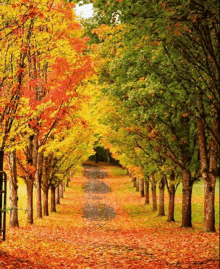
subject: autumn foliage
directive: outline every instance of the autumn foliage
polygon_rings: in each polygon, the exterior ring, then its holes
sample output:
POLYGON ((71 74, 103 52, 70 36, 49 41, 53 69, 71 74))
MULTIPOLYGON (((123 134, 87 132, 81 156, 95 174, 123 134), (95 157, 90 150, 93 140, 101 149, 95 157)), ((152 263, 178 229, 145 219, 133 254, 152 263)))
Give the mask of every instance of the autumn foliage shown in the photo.
MULTIPOLYGON (((172 192, 172 204, 174 204, 175 191, 181 181, 183 185, 182 198, 182 227, 193 227, 191 199, 194 185, 201 177, 204 182, 205 197, 204 202, 204 230, 215 232, 215 187, 219 174, 219 102, 220 98, 219 79, 219 30, 219 1, 207 1, 203 3, 199 1, 132 1, 128 0, 118 1, 96 0, 94 4, 98 15, 86 23, 88 33, 91 37, 94 52, 98 55, 97 59, 99 74, 99 82, 103 95, 103 99, 107 98, 109 106, 102 121, 104 127, 102 139, 103 143, 130 173, 134 179, 138 178, 152 185, 155 197, 156 187, 160 190, 161 196, 159 208, 163 206, 164 179, 167 188, 172 192)), ((154 209, 158 208, 154 199, 154 209)), ((89 0, 83 2, 94 2, 89 0)))
MULTIPOLYGON (((68 174, 71 168, 84 161, 93 151, 94 136, 93 125, 88 122, 87 109, 89 105, 90 93, 85 93, 85 86, 94 74, 91 57, 86 53, 88 38, 82 37, 83 31, 81 25, 77 22, 73 11, 74 5, 60 1, 43 1, 39 2, 34 1, 14 1, 1 4, 2 18, 1 39, 3 59, 1 73, 1 101, 0 108, 1 124, 0 143, 2 155, 8 156, 8 166, 10 174, 10 188, 13 189, 11 198, 13 211, 17 212, 17 176, 21 177, 25 181, 27 189, 27 223, 33 223, 33 188, 36 183, 37 194, 37 216, 42 218, 41 186, 45 186, 44 193, 46 197, 52 184, 54 188, 58 187, 68 174), (49 167, 48 173, 44 173, 45 167, 49 167)), ((12 221, 11 226, 19 225, 12 221)), ((3 163, 3 157, 1 157, 1 166, 3 163)))
MULTIPOLYGON (((42 220, 36 220, 36 226, 24 226, 8 230, 8 240, 1 245, 0 260, 3 268, 15 268, 16 266, 24 268, 106 268, 218 268, 218 233, 206 233, 202 231, 202 225, 196 222, 197 229, 183 229, 179 227, 179 223, 167 223, 155 215, 151 214, 147 205, 144 205, 144 201, 132 186, 131 179, 124 175, 111 174, 112 168, 104 167, 108 172, 109 176, 103 181, 110 186, 112 191, 106 194, 95 194, 106 204, 114 208, 116 215, 112 220, 107 220, 92 221, 83 217, 83 209, 88 200, 83 190, 88 179, 79 174, 71 178, 70 187, 66 191, 57 212, 42 220), (132 208, 144 208, 150 213, 144 215, 132 212, 132 208)), ((181 203, 181 198, 178 194, 178 203, 181 203)))
POLYGON ((0 259, 2 268, 65 268, 217 268, 219 260, 217 245, 219 232, 216 222, 216 200, 216 186, 219 180, 219 103, 220 98, 219 79, 219 14, 217 1, 179 1, 87 0, 74 2, 93 3, 96 12, 93 18, 83 21, 76 17, 72 1, 54 0, 11 0, 0 3, 0 227, 0 237, 5 231, 5 212, 9 212, 8 242, 1 244, 0 259), (95 154, 95 149, 100 146, 105 148, 109 165, 112 157, 120 164, 123 176, 114 176, 112 166, 104 167, 109 176, 102 183, 113 191, 90 199, 103 199, 115 213, 114 219, 93 221, 87 219, 83 210, 89 199, 84 193, 87 178, 77 174, 89 157, 95 154), (203 225, 192 217, 196 211, 194 199, 203 207, 203 225), (4 172, 8 174, 9 202, 7 207, 1 196, 7 194, 3 188, 4 172), (205 196, 194 195, 194 188, 202 182, 205 196), (19 209, 20 199, 25 200, 26 205, 19 209))

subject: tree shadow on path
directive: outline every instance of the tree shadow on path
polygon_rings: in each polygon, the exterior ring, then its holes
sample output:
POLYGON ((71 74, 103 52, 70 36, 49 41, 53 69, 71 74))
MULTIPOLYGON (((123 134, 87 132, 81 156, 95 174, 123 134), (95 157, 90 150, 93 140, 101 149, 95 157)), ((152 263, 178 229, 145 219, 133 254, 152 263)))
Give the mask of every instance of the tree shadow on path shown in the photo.
POLYGON ((103 179, 107 176, 107 172, 106 171, 94 166, 86 166, 85 164, 84 168, 84 172, 85 176, 89 179, 85 186, 85 192, 87 195, 87 200, 86 204, 84 208, 84 218, 89 219, 94 221, 103 220, 109 220, 113 219, 116 215, 114 209, 101 201, 105 199, 105 198, 104 194, 111 192, 111 188, 105 183, 104 184, 103 179))

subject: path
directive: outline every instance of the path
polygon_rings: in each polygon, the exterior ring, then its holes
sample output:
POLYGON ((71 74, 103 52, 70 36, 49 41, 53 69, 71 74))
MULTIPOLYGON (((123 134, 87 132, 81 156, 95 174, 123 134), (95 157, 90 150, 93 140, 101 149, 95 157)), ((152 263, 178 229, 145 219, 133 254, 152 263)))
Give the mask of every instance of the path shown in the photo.
POLYGON ((26 216, 20 221, 21 227, 7 230, 7 241, 0 245, 0 268, 45 269, 119 269, 172 269, 176 268, 213 269, 218 268, 218 234, 212 234, 199 231, 180 229, 178 223, 167 224, 165 220, 158 221, 158 217, 134 219, 124 211, 125 206, 143 208, 141 195, 133 190, 131 181, 128 177, 107 175, 105 170, 101 168, 85 167, 85 175, 76 175, 71 179, 70 188, 67 188, 61 203, 57 208, 57 212, 41 219, 35 219, 35 225, 29 226, 25 225, 26 216))
POLYGON ((85 186, 86 198, 86 204, 84 208, 84 217, 91 220, 95 221, 104 220, 110 220, 114 218, 115 216, 115 212, 113 208, 108 205, 105 204, 106 197, 105 194, 111 192, 111 191, 110 187, 102 180, 108 175, 106 171, 101 169, 94 166, 84 166, 85 171, 85 175, 88 179, 88 181, 85 186))

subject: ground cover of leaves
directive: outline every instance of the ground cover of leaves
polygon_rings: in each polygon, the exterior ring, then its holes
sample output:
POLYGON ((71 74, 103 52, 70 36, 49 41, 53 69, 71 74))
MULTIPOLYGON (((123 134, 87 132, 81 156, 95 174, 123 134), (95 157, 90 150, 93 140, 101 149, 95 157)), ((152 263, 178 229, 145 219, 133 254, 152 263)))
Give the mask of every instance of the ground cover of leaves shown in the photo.
POLYGON ((57 208, 57 212, 40 220, 35 220, 35 224, 31 226, 21 225, 21 228, 9 228, 7 231, 7 241, 0 244, 0 268, 105 268, 201 268, 219 268, 219 233, 205 233, 201 228, 184 229, 180 228, 180 223, 166 223, 165 218, 153 217, 132 218, 125 206, 130 205, 138 205, 143 206, 144 201, 140 194, 130 190, 125 190, 124 186, 131 185, 130 178, 126 176, 109 176, 102 181, 111 188, 111 192, 102 194, 96 194, 96 199, 101 199, 104 204, 113 207, 116 214, 114 218, 110 220, 101 219, 96 221, 84 218, 83 210, 87 202, 88 196, 84 191, 87 180, 85 176, 80 175, 72 178, 70 188, 67 188, 61 203, 57 208))

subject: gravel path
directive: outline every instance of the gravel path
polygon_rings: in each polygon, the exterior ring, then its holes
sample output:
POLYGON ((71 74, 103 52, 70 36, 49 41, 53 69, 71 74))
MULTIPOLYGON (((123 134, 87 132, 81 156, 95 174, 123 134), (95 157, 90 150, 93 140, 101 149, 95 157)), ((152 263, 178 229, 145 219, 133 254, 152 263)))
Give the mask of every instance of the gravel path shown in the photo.
POLYGON ((114 218, 115 216, 115 212, 113 208, 105 204, 106 197, 104 196, 111 191, 110 187, 102 180, 107 176, 107 172, 98 167, 85 165, 84 167, 84 171, 85 175, 88 179, 88 181, 85 186, 85 190, 86 196, 87 201, 84 208, 84 217, 93 221, 106 220, 110 220, 114 218))

